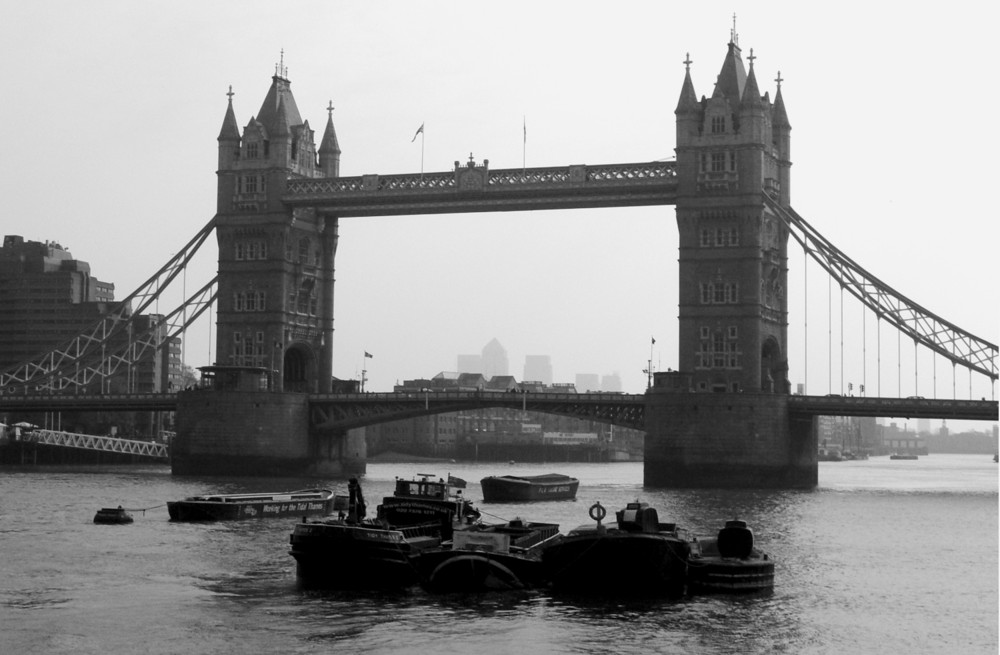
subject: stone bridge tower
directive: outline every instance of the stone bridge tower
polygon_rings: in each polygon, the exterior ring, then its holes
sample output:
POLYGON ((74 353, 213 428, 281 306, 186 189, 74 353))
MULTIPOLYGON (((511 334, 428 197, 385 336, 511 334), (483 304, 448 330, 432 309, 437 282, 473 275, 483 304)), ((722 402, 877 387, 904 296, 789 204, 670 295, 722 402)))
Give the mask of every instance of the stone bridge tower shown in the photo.
POLYGON ((311 126, 300 116, 283 63, 278 66, 260 109, 240 131, 230 96, 218 142, 218 187, 216 229, 219 249, 216 365, 201 369, 213 378, 213 389, 188 390, 178 394, 177 433, 171 448, 172 471, 176 474, 295 475, 342 475, 364 471, 365 446, 363 432, 319 435, 309 425, 309 393, 332 391, 334 264, 338 238, 338 218, 309 208, 288 208, 283 201, 287 182, 292 179, 338 177, 340 151, 332 120, 332 105, 322 140, 317 150, 311 126))
POLYGON ((679 372, 658 373, 647 396, 644 480, 646 485, 665 487, 811 487, 816 485, 816 446, 813 426, 792 421, 788 413, 787 347, 787 229, 765 200, 787 208, 790 202, 790 129, 779 82, 773 102, 759 91, 752 49, 745 69, 735 28, 711 98, 697 97, 691 77, 690 57, 675 114, 678 185, 676 216, 679 233, 679 372))
POLYGON ((318 151, 309 122, 301 118, 283 64, 278 66, 260 109, 240 131, 233 108, 232 92, 219 137, 217 232, 219 251, 219 278, 217 350, 217 365, 262 367, 275 372, 272 388, 279 391, 330 392, 332 377, 334 262, 338 236, 337 217, 321 215, 311 209, 289 209, 281 201, 289 178, 338 177, 340 151, 332 120, 332 105, 322 141, 318 151))
POLYGON ((790 129, 781 93, 780 74, 774 102, 759 92, 751 49, 748 73, 744 67, 735 30, 711 97, 698 99, 690 75, 690 59, 675 114, 679 187, 676 210, 679 233, 679 369, 689 374, 694 391, 787 393, 787 228, 766 207, 763 194, 769 194, 783 206, 790 205, 790 129))

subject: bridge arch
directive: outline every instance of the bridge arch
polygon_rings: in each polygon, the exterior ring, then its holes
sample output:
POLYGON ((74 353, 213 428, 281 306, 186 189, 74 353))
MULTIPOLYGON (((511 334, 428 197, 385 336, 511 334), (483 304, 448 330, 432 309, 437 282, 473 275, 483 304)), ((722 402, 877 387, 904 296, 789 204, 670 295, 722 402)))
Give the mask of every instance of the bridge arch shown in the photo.
POLYGON ((285 350, 283 360, 282 375, 283 391, 313 392, 312 382, 316 377, 316 369, 317 365, 315 353, 307 344, 299 343, 293 343, 285 350))
POLYGON ((763 343, 760 356, 761 374, 761 390, 765 392, 786 392, 784 388, 787 368, 787 361, 783 355, 778 341, 773 337, 768 337, 763 343))

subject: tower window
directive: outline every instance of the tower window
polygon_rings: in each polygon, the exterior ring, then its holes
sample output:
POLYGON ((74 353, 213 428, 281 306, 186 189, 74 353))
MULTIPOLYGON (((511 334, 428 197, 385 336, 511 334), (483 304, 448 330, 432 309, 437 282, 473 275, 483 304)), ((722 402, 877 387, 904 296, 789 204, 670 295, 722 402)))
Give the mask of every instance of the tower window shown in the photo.
POLYGON ((711 172, 726 172, 726 163, 727 153, 723 152, 711 153, 711 172))
POLYGON ((711 119, 711 134, 720 134, 725 132, 725 116, 713 116, 711 119))
POLYGON ((259 144, 256 142, 247 143, 247 159, 255 159, 259 158, 259 144))

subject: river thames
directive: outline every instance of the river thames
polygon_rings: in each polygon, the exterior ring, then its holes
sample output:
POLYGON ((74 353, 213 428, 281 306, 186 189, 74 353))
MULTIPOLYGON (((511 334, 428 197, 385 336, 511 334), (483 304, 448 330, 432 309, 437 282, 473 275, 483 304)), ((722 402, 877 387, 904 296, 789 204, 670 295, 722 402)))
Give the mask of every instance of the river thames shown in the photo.
MULTIPOLYGON (((559 523, 563 532, 590 521, 586 511, 595 500, 612 509, 639 498, 657 508, 661 520, 674 521, 694 534, 713 534, 727 519, 739 516, 753 527, 758 545, 776 561, 775 590, 765 596, 706 596, 667 600, 565 597, 541 591, 435 596, 417 589, 398 593, 310 591, 299 588, 287 541, 296 519, 194 524, 169 522, 165 502, 205 492, 278 491, 317 485, 317 481, 173 477, 165 465, 62 469, 0 468, 0 651, 7 653, 465 653, 817 653, 929 653, 996 654, 998 649, 998 467, 989 455, 929 455, 915 461, 869 460, 819 464, 819 487, 813 491, 643 489, 641 464, 370 464, 362 483, 371 512, 397 476, 454 474, 469 481, 468 498, 480 501, 479 479, 488 475, 561 472, 581 479, 577 500, 519 505, 479 504, 486 520, 517 517, 559 523), (94 525, 92 516, 102 506, 138 508, 133 525, 94 525)), ((641 577, 644 572, 620 561, 621 576, 641 577)), ((346 494, 344 479, 319 482, 346 494)))

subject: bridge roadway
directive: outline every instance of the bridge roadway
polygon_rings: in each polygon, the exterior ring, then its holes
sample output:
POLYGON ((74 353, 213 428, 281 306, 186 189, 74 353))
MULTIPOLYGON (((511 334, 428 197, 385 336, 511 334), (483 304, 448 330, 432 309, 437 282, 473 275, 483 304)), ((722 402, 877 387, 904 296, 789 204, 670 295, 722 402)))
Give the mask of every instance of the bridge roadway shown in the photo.
MULTIPOLYGON (((494 407, 500 407, 557 414, 640 429, 644 429, 646 396, 642 394, 581 393, 575 394, 531 393, 526 394, 485 391, 330 394, 309 394, 310 424, 319 431, 336 431, 413 417, 494 407)), ((825 415, 830 416, 921 418, 998 421, 998 401, 840 396, 806 396, 794 395, 789 397, 789 415, 804 417, 825 415)), ((0 396, 0 412, 107 411, 174 411, 177 407, 177 394, 159 394, 0 396)))

